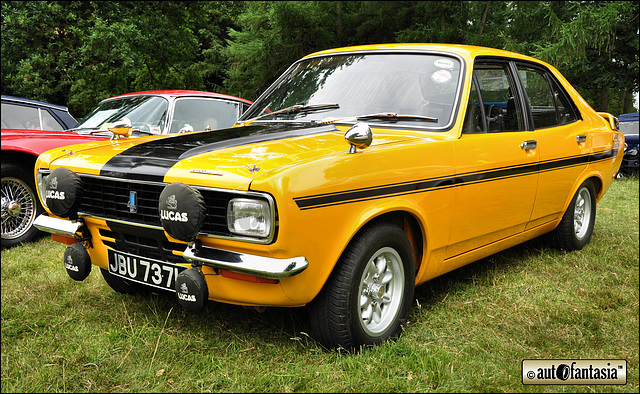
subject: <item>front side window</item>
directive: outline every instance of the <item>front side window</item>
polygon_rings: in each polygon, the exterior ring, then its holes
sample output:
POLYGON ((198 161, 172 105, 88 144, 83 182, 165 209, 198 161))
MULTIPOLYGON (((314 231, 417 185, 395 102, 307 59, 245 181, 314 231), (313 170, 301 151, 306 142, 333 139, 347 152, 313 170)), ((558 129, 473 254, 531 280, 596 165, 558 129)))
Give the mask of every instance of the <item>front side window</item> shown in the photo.
POLYGON ((515 88, 513 78, 506 63, 487 64, 482 63, 474 65, 473 80, 470 97, 465 117, 463 133, 507 132, 525 130, 524 119, 519 101, 515 95, 515 88))
POLYGON ((549 76, 546 72, 537 69, 521 66, 519 66, 519 75, 529 100, 530 109, 533 117, 534 128, 538 129, 563 125, 578 120, 572 104, 554 79, 549 76))
POLYGON ((372 123, 425 127, 444 130, 452 125, 457 106, 462 77, 462 62, 457 58, 445 55, 409 53, 365 53, 316 57, 300 61, 294 65, 268 89, 242 117, 241 122, 256 118, 262 121, 326 122, 341 120, 347 121, 370 115, 379 115, 366 118, 372 123), (384 114, 406 115, 396 117, 380 116, 384 114))

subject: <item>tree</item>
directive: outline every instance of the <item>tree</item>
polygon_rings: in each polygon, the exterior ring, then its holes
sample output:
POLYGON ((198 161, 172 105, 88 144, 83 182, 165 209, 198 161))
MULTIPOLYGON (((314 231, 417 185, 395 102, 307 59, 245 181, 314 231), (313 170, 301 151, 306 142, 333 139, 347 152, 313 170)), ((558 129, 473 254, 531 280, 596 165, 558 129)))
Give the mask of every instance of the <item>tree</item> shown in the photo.
POLYGON ((228 37, 227 28, 234 25, 241 2, 164 2, 56 1, 50 2, 32 1, 2 2, 2 92, 67 105, 75 116, 81 117, 103 99, 114 95, 138 90, 173 89, 217 90, 221 88, 225 65, 221 56, 221 47, 228 37))
POLYGON ((606 1, 590 2, 564 1, 562 2, 516 2, 512 5, 509 19, 513 21, 508 25, 503 35, 506 39, 505 48, 544 60, 561 70, 563 74, 595 109, 616 114, 631 111, 629 96, 638 91, 638 3, 629 1, 606 1), (612 90, 623 96, 622 103, 609 94, 612 90), (526 23, 532 20, 542 20, 547 23, 526 23))
POLYGON ((79 2, 64 4, 57 2, 32 2, 2 2, 2 72, 2 93, 19 95, 66 105, 70 88, 74 81, 73 72, 76 53, 84 37, 82 22, 77 16, 87 14, 88 4, 79 2))
POLYGON ((634 1, 252 1, 187 1, 165 2, 135 1, 2 1, 2 93, 39 99, 69 106, 73 114, 80 117, 106 97, 134 91, 157 89, 190 89, 216 91, 255 100, 292 62, 312 52, 341 46, 399 42, 432 42, 479 45, 518 52, 545 60, 559 69, 593 107, 616 114, 632 111, 630 97, 638 92, 638 3, 634 1))
POLYGON ((230 36, 225 51, 229 64, 224 87, 230 91, 237 92, 243 97, 254 100, 294 61, 311 52, 331 47, 333 43, 335 20, 331 14, 334 10, 332 2, 312 1, 256 1, 248 3, 243 13, 239 15, 238 23, 243 29, 230 29, 230 36))

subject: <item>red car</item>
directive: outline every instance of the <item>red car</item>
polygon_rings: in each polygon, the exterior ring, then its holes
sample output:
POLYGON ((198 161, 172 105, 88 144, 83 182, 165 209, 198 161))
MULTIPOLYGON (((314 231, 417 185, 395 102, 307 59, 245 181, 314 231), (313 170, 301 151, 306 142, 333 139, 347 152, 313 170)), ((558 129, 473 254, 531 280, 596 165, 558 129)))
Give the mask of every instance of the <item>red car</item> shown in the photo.
POLYGON ((2 176, 1 211, 2 249, 30 241, 39 235, 40 231, 33 227, 33 221, 43 210, 36 193, 33 169, 36 159, 42 152, 58 147, 113 137, 107 128, 115 122, 127 121, 133 129, 132 136, 178 133, 199 130, 210 130, 231 127, 252 102, 241 98, 217 93, 183 90, 161 90, 130 93, 108 98, 99 103, 97 107, 77 123, 65 107, 34 100, 24 99, 2 95, 2 132, 1 145, 2 153, 1 168, 2 176))

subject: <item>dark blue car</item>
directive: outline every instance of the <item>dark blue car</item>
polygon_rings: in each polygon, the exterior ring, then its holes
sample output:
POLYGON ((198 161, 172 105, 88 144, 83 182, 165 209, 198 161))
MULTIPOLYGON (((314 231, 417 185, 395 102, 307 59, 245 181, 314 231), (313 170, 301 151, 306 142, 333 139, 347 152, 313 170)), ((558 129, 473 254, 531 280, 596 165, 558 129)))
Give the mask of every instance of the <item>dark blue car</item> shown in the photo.
POLYGON ((639 156, 638 152, 639 138, 639 112, 633 113, 621 114, 618 118, 620 126, 620 131, 625 135, 625 151, 623 161, 621 166, 621 170, 623 173, 630 174, 638 171, 639 167, 639 156))

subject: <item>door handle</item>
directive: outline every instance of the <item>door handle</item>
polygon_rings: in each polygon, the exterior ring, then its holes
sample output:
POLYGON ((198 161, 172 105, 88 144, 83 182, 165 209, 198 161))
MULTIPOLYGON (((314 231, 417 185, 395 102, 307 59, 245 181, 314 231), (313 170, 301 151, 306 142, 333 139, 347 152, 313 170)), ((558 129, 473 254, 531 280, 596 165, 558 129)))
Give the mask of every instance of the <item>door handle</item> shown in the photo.
POLYGON ((537 141, 533 140, 527 140, 529 141, 524 141, 520 144, 520 148, 524 150, 533 149, 537 147, 537 141))
POLYGON ((582 143, 586 141, 586 135, 578 135, 576 136, 576 140, 578 143, 582 143))

